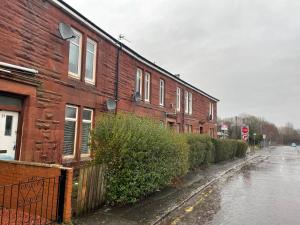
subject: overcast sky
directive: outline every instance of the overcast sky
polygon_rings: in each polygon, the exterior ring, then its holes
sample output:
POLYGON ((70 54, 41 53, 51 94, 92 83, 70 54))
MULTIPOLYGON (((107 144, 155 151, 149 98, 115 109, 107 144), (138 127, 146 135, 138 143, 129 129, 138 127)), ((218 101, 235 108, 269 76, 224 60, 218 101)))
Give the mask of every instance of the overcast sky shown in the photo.
POLYGON ((181 78, 193 84, 199 88, 220 99, 218 115, 223 118, 237 115, 241 113, 247 113, 262 117, 278 125, 283 125, 288 121, 293 123, 296 128, 300 128, 299 116, 300 110, 300 0, 176 0, 65 0, 69 4, 110 34, 116 37, 123 33, 130 42, 123 42, 150 60, 175 74, 181 74, 181 78))

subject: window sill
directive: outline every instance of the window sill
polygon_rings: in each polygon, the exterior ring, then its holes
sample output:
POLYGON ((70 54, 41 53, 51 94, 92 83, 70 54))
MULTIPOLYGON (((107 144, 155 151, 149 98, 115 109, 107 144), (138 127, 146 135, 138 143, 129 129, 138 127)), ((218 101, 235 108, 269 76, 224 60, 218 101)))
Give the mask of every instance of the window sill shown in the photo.
POLYGON ((84 162, 88 161, 92 161, 92 159, 90 155, 89 154, 87 155, 81 155, 80 157, 80 161, 84 161, 84 162))
POLYGON ((80 80, 81 76, 82 75, 78 74, 70 73, 69 71, 68 76, 70 78, 74 78, 72 79, 80 80))
POLYGON ((95 86, 95 82, 94 81, 86 80, 85 79, 85 84, 93 86, 95 86))

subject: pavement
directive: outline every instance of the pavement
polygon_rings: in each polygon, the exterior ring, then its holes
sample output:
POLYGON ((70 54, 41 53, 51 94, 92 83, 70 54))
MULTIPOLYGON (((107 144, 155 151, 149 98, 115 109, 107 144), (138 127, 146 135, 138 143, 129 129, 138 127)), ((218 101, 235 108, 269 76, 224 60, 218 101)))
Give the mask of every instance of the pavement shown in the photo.
POLYGON ((259 151, 256 153, 248 156, 244 159, 240 159, 211 165, 205 169, 197 169, 188 173, 182 180, 180 184, 175 187, 168 187, 151 195, 146 199, 132 205, 128 205, 124 207, 113 207, 113 208, 105 206, 95 212, 80 218, 74 218, 72 222, 76 225, 99 225, 103 224, 108 225, 151 225, 160 224, 165 218, 207 187, 212 184, 225 175, 229 173, 234 173, 246 165, 253 162, 257 162, 266 158, 268 154, 268 151, 259 151))

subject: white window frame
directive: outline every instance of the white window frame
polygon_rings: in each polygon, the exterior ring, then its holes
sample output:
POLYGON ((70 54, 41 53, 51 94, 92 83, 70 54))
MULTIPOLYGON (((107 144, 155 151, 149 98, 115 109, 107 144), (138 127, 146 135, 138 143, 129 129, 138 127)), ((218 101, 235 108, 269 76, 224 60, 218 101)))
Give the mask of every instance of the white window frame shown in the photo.
POLYGON ((77 106, 71 105, 66 105, 65 110, 69 107, 69 108, 73 108, 76 109, 76 118, 67 118, 65 115, 65 121, 70 121, 75 122, 75 126, 74 143, 73 155, 63 155, 63 159, 65 159, 74 158, 76 154, 77 137, 78 129, 78 112, 79 108, 77 106))
POLYGON ((160 106, 164 106, 165 104, 165 81, 161 79, 160 79, 159 96, 159 104, 160 106))
MULTIPOLYGON (((85 72, 85 82, 91 84, 95 85, 95 81, 96 69, 97 53, 97 42, 96 42, 93 40, 89 38, 87 38, 87 43, 86 41, 87 45, 89 42, 93 44, 94 46, 94 52, 89 51, 87 47, 86 48, 86 61, 87 59, 87 52, 91 53, 92 55, 93 53, 93 76, 92 80, 91 80, 86 77, 86 69, 85 72)), ((84 65, 87 66, 87 65, 88 64, 84 65)))
MULTIPOLYGON (((94 114, 94 110, 89 108, 83 108, 82 114, 83 116, 83 112, 84 110, 89 111, 91 111, 91 120, 84 120, 82 117, 82 126, 83 124, 84 123, 90 123, 91 125, 91 130, 93 127, 93 122, 94 114)), ((89 157, 90 155, 90 150, 89 148, 88 153, 84 154, 85 153, 81 153, 81 145, 80 148, 81 157, 89 157)))
POLYGON ((189 112, 189 96, 188 98, 189 95, 187 91, 184 92, 185 102, 184 101, 185 109, 185 114, 188 114, 189 112))
POLYGON ((142 97, 142 86, 143 82, 142 84, 143 78, 142 80, 143 76, 143 72, 142 69, 138 68, 137 69, 136 74, 135 89, 135 93, 139 92, 141 99, 142 97))
POLYGON ((177 86, 176 93, 176 108, 177 112, 180 112, 181 108, 181 89, 178 87, 177 86))
POLYGON ((184 101, 185 109, 185 114, 192 115, 193 108, 192 110, 193 104, 193 96, 191 92, 185 91, 184 94, 185 103, 184 101))
POLYGON ((193 96, 191 92, 189 92, 188 97, 188 111, 189 115, 193 115, 192 114, 193 108, 192 110, 193 106, 193 96))
MULTIPOLYGON (((78 74, 74 73, 70 71, 69 70, 69 63, 68 66, 68 74, 69 76, 74 78, 79 79, 81 78, 81 71, 82 55, 82 33, 81 33, 75 29, 73 28, 72 27, 73 32, 78 36, 80 41, 79 40, 79 45, 76 43, 72 42, 73 39, 70 39, 70 41, 69 45, 73 44, 79 47, 79 51, 78 64, 78 74)), ((70 51, 69 53, 69 61, 70 59, 70 51)), ((70 50, 70 45, 69 47, 69 52, 70 50)), ((67 62, 70 63, 70 61, 67 62)))
POLYGON ((144 77, 144 101, 146 102, 150 102, 150 90, 151 84, 150 86, 151 82, 151 76, 149 72, 145 72, 144 77))

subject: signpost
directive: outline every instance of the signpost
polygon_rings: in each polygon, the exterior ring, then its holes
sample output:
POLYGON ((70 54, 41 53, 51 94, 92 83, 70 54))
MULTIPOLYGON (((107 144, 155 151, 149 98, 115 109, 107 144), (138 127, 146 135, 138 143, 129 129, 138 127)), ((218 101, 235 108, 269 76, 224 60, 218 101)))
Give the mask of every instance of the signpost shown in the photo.
POLYGON ((243 141, 247 142, 249 138, 249 126, 243 125, 241 128, 241 136, 243 141))

